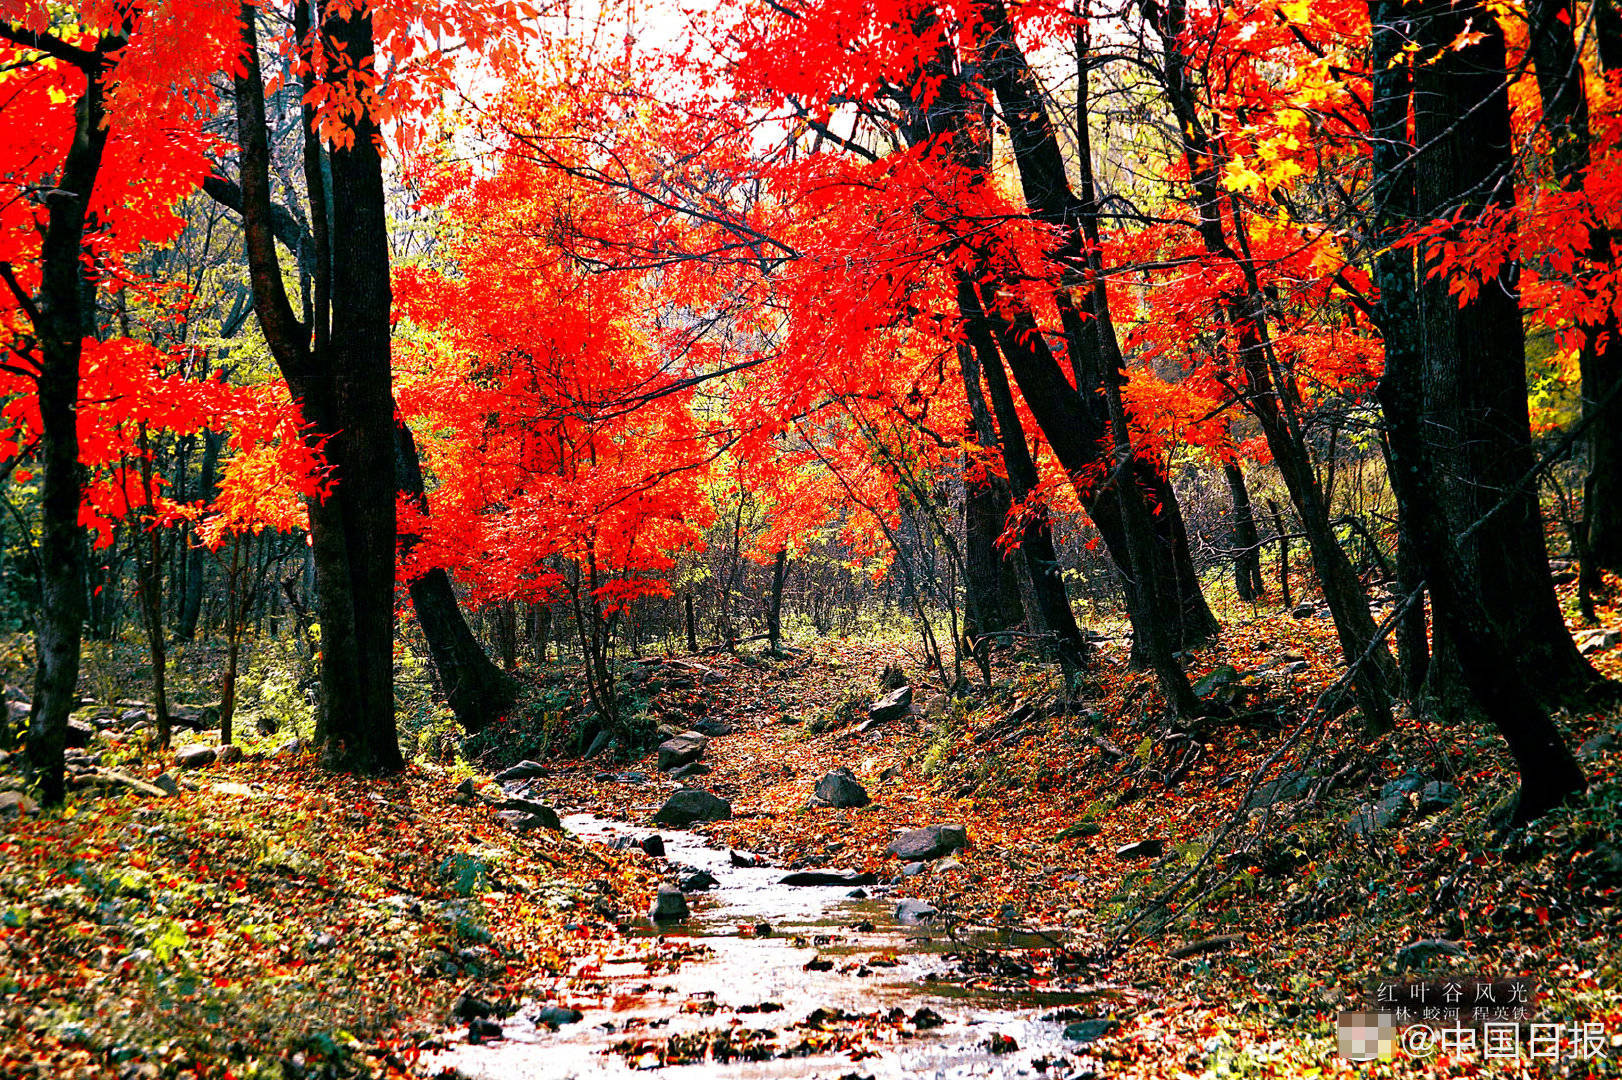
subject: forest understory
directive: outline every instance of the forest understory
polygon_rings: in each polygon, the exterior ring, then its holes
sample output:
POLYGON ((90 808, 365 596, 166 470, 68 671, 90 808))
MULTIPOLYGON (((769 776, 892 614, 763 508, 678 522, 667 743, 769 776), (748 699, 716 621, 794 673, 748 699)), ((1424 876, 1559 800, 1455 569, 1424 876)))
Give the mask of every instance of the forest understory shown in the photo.
MULTIPOLYGON (((552 808, 647 826, 671 792, 690 783, 731 802, 730 819, 694 826, 714 843, 791 871, 831 867, 874 875, 886 900, 920 899, 939 912, 923 932, 959 941, 947 981, 994 998, 1108 987, 1109 1005, 1091 1010, 1101 1033, 1051 1065, 1054 1076, 1615 1075, 1617 1046, 1592 1059, 1496 1071, 1475 1053, 1354 1066, 1335 1054, 1335 1015, 1361 1006, 1377 977, 1534 976, 1538 1017, 1617 1028, 1622 1012, 1616 928, 1622 852, 1611 824, 1622 806, 1622 716, 1613 710, 1558 718, 1591 781, 1585 796, 1521 829, 1506 828, 1516 771, 1485 725, 1439 737, 1434 721, 1402 717, 1393 737, 1369 738, 1340 721, 1302 723, 1339 671, 1328 619, 1279 613, 1239 621, 1187 661, 1201 691, 1245 722, 1184 727, 1167 719, 1153 679, 1105 644, 1078 701, 1041 657, 998 650, 989 683, 955 699, 928 688, 917 651, 904 640, 806 640, 780 658, 745 652, 643 658, 627 677, 662 737, 695 728, 712 732, 694 775, 672 781, 652 753, 548 756, 508 774, 552 808), (900 829, 962 823, 967 846, 907 868, 885 849, 900 829), (809 805, 815 784, 834 768, 845 768, 873 801, 847 810, 809 805), (908 713, 874 724, 866 711, 901 671, 917 683, 908 713), (1033 931, 1022 946, 968 945, 975 927, 1033 931)), ((433 1050, 490 1036, 525 1002, 571 1008, 602 963, 645 962, 651 979, 705 950, 676 926, 654 937, 644 916, 660 883, 676 884, 682 869, 637 847, 615 852, 532 823, 491 776, 557 738, 558 713, 518 707, 480 760, 419 758, 397 781, 364 781, 325 773, 282 732, 248 738, 243 759, 181 767, 212 734, 181 735, 168 755, 109 720, 129 710, 100 703, 81 712, 103 719, 60 817, 34 813, 11 761, 0 764, 10 815, 0 826, 0 1076, 153 1078, 437 1075, 433 1050)), ((814 1032, 817 1053, 849 1056, 843 1075, 864 1076, 862 1060, 921 1033, 877 1012, 814 1032)), ((645 1067, 727 1059, 648 1029, 620 1048, 645 1067)), ((1622 646, 1592 651, 1598 669, 1622 676, 1622 646)), ((550 703, 569 677, 561 671, 532 695, 550 703)), ((1622 625, 1622 613, 1602 608, 1602 630, 1622 625)))

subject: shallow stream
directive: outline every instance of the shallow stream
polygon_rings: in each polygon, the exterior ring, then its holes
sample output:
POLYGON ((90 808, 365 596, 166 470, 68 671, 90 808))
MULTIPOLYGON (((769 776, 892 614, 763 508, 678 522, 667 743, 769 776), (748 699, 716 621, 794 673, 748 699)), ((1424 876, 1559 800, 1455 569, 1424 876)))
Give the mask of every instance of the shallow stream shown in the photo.
MULTIPOLYGON (((717 883, 707 891, 687 894, 693 915, 685 921, 658 925, 640 918, 632 934, 659 938, 657 957, 608 958, 577 976, 558 1004, 582 1011, 583 1019, 554 1029, 536 1019, 545 1002, 529 1004, 502 1022, 503 1040, 451 1047, 432 1062, 478 1080, 572 1080, 656 1072, 673 1080, 688 1078, 988 1078, 1085 1076, 1098 1064, 1064 1034, 1067 1021, 1105 1015, 1119 994, 1110 988, 1000 990, 953 982, 950 958, 969 948, 1017 951, 1052 946, 1038 935, 1006 930, 955 933, 942 927, 901 925, 883 887, 866 887, 863 899, 846 886, 786 886, 782 867, 734 866, 730 853, 687 831, 659 830, 670 863, 710 873, 717 883)), ((624 836, 638 842, 654 832, 579 813, 563 818, 564 827, 586 839, 611 845, 624 836)))

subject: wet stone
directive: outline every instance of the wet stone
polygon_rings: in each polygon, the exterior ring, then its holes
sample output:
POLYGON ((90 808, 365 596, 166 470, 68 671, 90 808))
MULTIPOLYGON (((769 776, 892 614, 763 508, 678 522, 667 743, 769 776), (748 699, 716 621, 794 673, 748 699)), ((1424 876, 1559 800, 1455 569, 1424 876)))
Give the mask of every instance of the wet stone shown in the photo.
POLYGON ((731 817, 731 806, 728 801, 696 788, 683 788, 672 794, 654 817, 654 822, 676 828, 683 828, 698 822, 709 822, 723 820, 731 817))
POLYGON ((860 873, 841 871, 798 871, 785 876, 780 880, 780 884, 792 886, 858 886, 876 884, 876 875, 869 873, 860 873))
POLYGON ((661 885, 649 911, 649 918, 657 922, 674 921, 685 919, 691 914, 685 897, 679 889, 668 885, 661 885))
POLYGON ((1113 1020, 1101 1018, 1080 1021, 1068 1024, 1064 1030, 1064 1039, 1084 1045, 1093 1042, 1114 1030, 1119 1025, 1113 1020))
POLYGON ((521 811, 538 820, 539 826, 554 831, 562 831, 562 825, 557 812, 551 807, 545 804, 521 798, 513 797, 507 799, 503 804, 503 809, 521 811))
POLYGON ((663 857, 666 852, 664 841, 658 834, 647 836, 640 844, 641 849, 650 856, 663 857))
POLYGON ((578 1022, 583 1018, 583 1013, 576 1009, 563 1007, 555 1005, 548 1005, 540 1010, 536 1015, 535 1019, 538 1024, 543 1024, 555 1029, 561 1026, 578 1022))
POLYGON ((466 1022, 490 1017, 495 1011, 493 1006, 488 1001, 473 995, 465 993, 458 997, 453 1010, 453 1016, 458 1020, 466 1022))
MULTIPOLYGON (((507 809, 496 812, 495 818, 504 826, 520 834, 543 828, 550 828, 545 817, 517 809, 507 809)), ((553 820, 557 818, 554 813, 553 820)))
POLYGON ((937 908, 925 901, 914 899, 903 899, 897 903, 895 914, 896 921, 903 925, 918 925, 932 921, 939 913, 937 908))
POLYGON ((474 1046, 490 1040, 499 1040, 503 1038, 503 1031, 500 1025, 488 1019, 479 1018, 470 1022, 468 1028, 468 1042, 474 1046))
POLYGON ((707 890, 717 885, 717 879, 707 871, 700 870, 685 876, 681 879, 680 888, 684 893, 707 890))

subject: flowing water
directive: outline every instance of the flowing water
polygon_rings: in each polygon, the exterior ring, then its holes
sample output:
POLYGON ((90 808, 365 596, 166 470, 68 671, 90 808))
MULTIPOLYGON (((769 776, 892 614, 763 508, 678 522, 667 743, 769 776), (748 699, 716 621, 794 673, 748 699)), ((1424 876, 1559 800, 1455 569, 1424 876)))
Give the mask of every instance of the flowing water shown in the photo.
MULTIPOLYGON (((644 918, 631 933, 649 938, 655 956, 631 951, 578 974, 556 1002, 532 1002, 502 1022, 503 1040, 451 1047, 431 1062, 479 1080, 557 1080, 622 1076, 652 1070, 667 1078, 947 1078, 1036 1076, 1082 1077, 1098 1064, 1064 1034, 1066 1021, 1107 1014, 1120 993, 1110 988, 1000 990, 953 980, 951 958, 971 949, 1011 952, 1053 945, 1042 936, 1009 931, 957 932, 896 922, 896 903, 881 896, 853 897, 850 886, 785 886, 783 868, 733 866, 729 851, 714 849, 693 833, 660 830, 668 862, 713 874, 716 886, 687 896, 694 910, 689 920, 657 926, 644 918), (540 1008, 553 1003, 582 1010, 582 1020, 553 1029, 536 1021, 540 1008)), ((609 844, 623 836, 639 841, 652 832, 580 813, 563 818, 565 827, 588 840, 609 844)))

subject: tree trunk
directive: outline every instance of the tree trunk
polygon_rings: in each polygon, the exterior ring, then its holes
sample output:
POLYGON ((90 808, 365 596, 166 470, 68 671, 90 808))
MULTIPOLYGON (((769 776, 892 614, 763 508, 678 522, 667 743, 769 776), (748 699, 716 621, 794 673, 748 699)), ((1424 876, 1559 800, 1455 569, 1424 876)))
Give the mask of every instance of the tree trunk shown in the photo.
MULTIPOLYGON (((1489 518, 1459 519, 1461 477, 1444 475, 1443 461, 1464 472, 1463 483, 1479 483, 1474 457, 1460 457, 1454 423, 1469 422, 1476 429, 1495 401, 1465 399, 1466 389, 1449 383, 1477 373, 1426 359, 1420 349, 1457 347, 1452 342, 1434 343, 1427 332, 1448 328, 1436 306, 1458 307, 1455 299, 1421 279, 1407 252, 1390 243, 1410 219, 1403 209, 1409 182, 1426 215, 1479 208, 1509 159, 1503 42, 1496 21, 1485 10, 1451 9, 1438 0, 1403 5, 1393 0, 1370 4, 1374 33, 1374 181, 1381 251, 1377 258, 1378 304, 1387 357, 1377 393, 1386 416, 1399 514, 1426 572, 1439 633, 1453 645, 1472 696, 1506 741, 1522 776, 1516 821, 1529 821, 1582 789, 1585 777, 1533 692, 1517 650, 1483 601, 1484 584, 1468 555, 1473 533, 1494 531, 1499 515, 1516 513, 1512 505, 1489 518), (1405 21, 1420 24, 1413 78, 1416 141, 1427 150, 1417 161, 1412 182, 1403 163, 1409 93, 1401 64, 1402 43, 1414 37, 1405 21), (1486 36, 1462 49, 1450 46, 1470 24, 1486 36)), ((1512 266, 1463 310, 1485 305, 1482 320, 1505 332, 1504 300, 1514 301, 1512 266)), ((1512 336, 1520 341, 1517 311, 1512 336)), ((1500 341, 1499 351, 1520 351, 1500 341)))
MULTIPOLYGON (((208 556, 194 541, 185 544, 183 593, 174 631, 176 638, 183 641, 194 640, 202 606, 208 556)), ((212 501, 216 494, 218 458, 225 439, 222 434, 205 429, 202 433, 204 445, 201 461, 197 498, 205 502, 212 501)))
MULTIPOLYGON (((38 402, 41 422, 38 457, 41 467, 41 606, 36 635, 37 665, 28 736, 28 761, 44 805, 59 805, 65 798, 64 754, 69 716, 76 704, 82 630, 86 609, 86 537, 78 521, 85 481, 79 458, 77 410, 83 337, 93 331, 93 310, 86 305, 87 286, 82 261, 90 196, 100 169, 109 132, 105 110, 104 64, 109 43, 102 41, 85 71, 86 87, 77 104, 74 136, 53 193, 45 202, 49 210, 42 245, 42 278, 37 296, 27 305, 39 348, 38 402)), ((5 282, 23 299, 9 266, 4 267, 5 282)))
MULTIPOLYGON (((395 434, 389 363, 389 269, 377 124, 367 116, 352 120, 352 144, 331 153, 333 232, 345 241, 333 251, 330 294, 345 299, 341 319, 317 306, 312 327, 300 325, 288 298, 275 249, 269 182, 269 150, 253 3, 242 5, 243 68, 234 76, 245 239, 257 314, 267 342, 315 434, 326 434, 325 455, 332 470, 333 490, 326 498, 308 501, 321 645, 322 706, 314 735, 329 765, 354 771, 387 772, 403 768, 396 732, 392 684, 395 535, 395 434)), ((373 51, 370 17, 350 10, 320 27, 333 79, 370 70, 373 51)), ((311 218, 326 213, 324 190, 311 189, 311 218)), ((306 178, 313 186, 323 171, 306 167, 306 178)), ((307 105, 304 118, 307 132, 315 117, 307 105)))
MULTIPOLYGON (((1411 702, 1417 701, 1424 692, 1431 663, 1425 599, 1423 595, 1400 616, 1394 631, 1401 694, 1411 702)), ((1396 524, 1395 585, 1399 598, 1405 598, 1425 588, 1425 572, 1408 522, 1400 512, 1396 524)), ((1388 478, 1395 468, 1388 438, 1382 438, 1382 447, 1388 478)), ((1397 266, 1406 257, 1411 274, 1411 254, 1393 255, 1397 266)))
POLYGON ((1004 630, 1019 624, 1024 617, 1019 561, 1006 557, 998 542, 1006 525, 1013 498, 1009 480, 991 470, 986 456, 995 451, 1001 458, 999 434, 980 385, 982 360, 970 345, 958 346, 960 372, 971 415, 966 435, 968 443, 979 448, 979 455, 970 457, 964 468, 965 504, 965 634, 971 643, 982 635, 1004 630))
POLYGON ((691 592, 684 594, 684 608, 686 633, 688 649, 690 654, 696 654, 698 650, 696 635, 696 623, 694 603, 691 592))
POLYGON ((775 656, 781 653, 781 615, 783 590, 788 568, 787 548, 780 548, 774 558, 767 613, 768 651, 775 656))
POLYGON ((1281 596, 1281 609, 1288 611, 1293 607, 1292 603, 1289 562, 1290 558, 1290 539, 1282 513, 1276 501, 1269 499, 1268 505, 1278 543, 1278 566, 1281 596))
MULTIPOLYGON (((1419 274, 1418 323, 1423 342, 1425 410, 1435 427, 1437 461, 1451 464, 1432 495, 1458 534, 1503 502, 1490 528, 1475 530, 1459 551, 1488 619, 1514 642, 1523 677, 1548 704, 1576 704, 1603 682, 1577 651, 1554 596, 1536 488, 1524 482, 1535 460, 1531 442, 1517 264, 1509 262, 1464 306, 1450 293, 1448 277, 1419 274)), ((1513 153, 1502 34, 1484 7, 1446 8, 1429 3, 1414 19, 1421 43, 1435 53, 1436 61, 1413 68, 1415 145, 1426 148, 1414 159, 1415 198, 1420 220, 1451 216, 1462 209, 1466 221, 1489 207, 1513 206, 1513 153), (1463 50, 1450 47, 1468 29, 1487 36, 1463 50)))
MULTIPOLYGON (((517 696, 518 684, 492 662, 466 621, 449 574, 436 566, 409 583, 408 590, 445 698, 463 729, 471 734, 484 729, 511 705, 517 696)), ((398 419, 395 426, 395 482, 399 493, 426 515, 428 508, 417 447, 408 426, 398 419)), ((403 533, 400 538, 402 552, 408 552, 419 538, 413 533, 403 533)))
POLYGON ((1039 483, 1038 467, 1031 455, 990 321, 969 278, 963 275, 958 281, 958 305, 970 346, 977 359, 997 427, 997 443, 1002 452, 1012 496, 1023 504, 1019 521, 1020 543, 1034 601, 1035 629, 1054 635, 1061 665, 1078 671, 1087 665, 1087 643, 1077 623, 1064 583, 1045 506, 1033 498, 1039 483))
MULTIPOLYGON (((1583 410, 1587 423, 1588 471, 1584 487, 1582 541, 1577 550, 1585 586, 1592 586, 1599 568, 1622 574, 1622 402, 1616 388, 1622 385, 1622 329, 1613 307, 1607 306, 1597 321, 1580 321, 1583 337, 1579 358, 1583 410)), ((1572 0, 1532 0, 1527 9, 1536 74, 1557 182, 1567 190, 1580 191, 1591 161, 1591 134, 1583 70, 1576 39, 1578 15, 1572 0)), ((1596 269, 1610 268, 1616 255, 1616 236, 1602 227, 1589 231, 1587 256, 1596 269)), ((1607 32, 1607 10, 1615 18, 1614 4, 1601 0, 1595 23, 1602 41, 1601 66, 1609 72, 1603 40, 1607 32)))
MULTIPOLYGON (((993 324, 1005 360, 1060 463, 1075 483, 1083 505, 1102 534, 1112 557, 1128 583, 1153 574, 1156 608, 1139 607, 1137 618, 1157 618, 1166 624, 1163 636, 1138 628, 1140 642, 1165 636, 1175 648, 1187 648, 1214 635, 1218 625, 1204 599, 1175 492, 1160 470, 1134 453, 1129 463, 1111 462, 1108 384, 1124 366, 1104 290, 1097 237, 1098 221, 1086 124, 1078 125, 1081 194, 1071 190, 1058 140, 1038 83, 1018 45, 1002 0, 982 0, 975 9, 982 22, 979 69, 997 100, 1008 128, 1026 204, 1034 216, 1060 230, 1059 257, 1072 266, 1087 266, 1090 282, 1070 281, 1054 295, 1064 328, 1072 384, 1043 340, 1033 316, 1008 297, 999 297, 994 281, 983 282, 980 299, 993 324), (1149 507, 1155 542, 1139 553, 1154 560, 1146 567, 1134 566, 1117 493, 1100 494, 1105 475, 1123 468, 1149 507), (1082 298, 1078 309, 1068 297, 1078 289, 1082 298)), ((1080 115, 1087 115, 1085 82, 1079 87, 1080 115)))
POLYGON ((1243 472, 1235 459, 1229 457, 1223 460, 1223 471, 1230 492, 1232 521, 1230 532, 1230 544, 1232 548, 1236 592, 1240 600, 1248 603, 1258 600, 1264 589, 1260 565, 1260 539, 1243 472))
POLYGON ((1391 728, 1390 689, 1396 679, 1396 668, 1384 643, 1376 640, 1376 629, 1362 584, 1330 525, 1329 498, 1318 479, 1303 434, 1293 376, 1277 359, 1269 336, 1265 304, 1247 240, 1242 215, 1235 203, 1232 243, 1221 213, 1222 192, 1212 142, 1198 109, 1196 94, 1184 51, 1186 0, 1168 0, 1155 22, 1163 43, 1162 78, 1181 135, 1182 150, 1199 219, 1197 228, 1208 256, 1230 263, 1240 274, 1240 284, 1226 300, 1230 354, 1226 377, 1241 384, 1236 395, 1260 427, 1301 522, 1324 596, 1334 620, 1342 653, 1348 665, 1361 665, 1353 689, 1366 725, 1376 732, 1391 728))
POLYGON ((153 464, 146 425, 142 421, 139 428, 140 472, 144 498, 145 531, 136 538, 137 585, 152 672, 154 709, 160 749, 168 750, 172 735, 166 684, 167 666, 163 592, 164 559, 156 509, 153 464))

